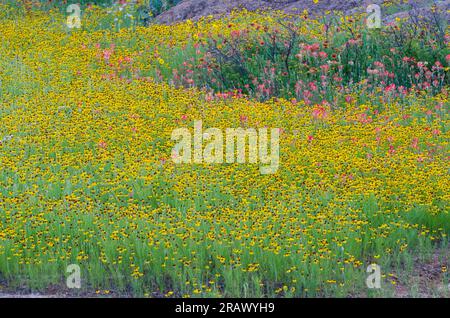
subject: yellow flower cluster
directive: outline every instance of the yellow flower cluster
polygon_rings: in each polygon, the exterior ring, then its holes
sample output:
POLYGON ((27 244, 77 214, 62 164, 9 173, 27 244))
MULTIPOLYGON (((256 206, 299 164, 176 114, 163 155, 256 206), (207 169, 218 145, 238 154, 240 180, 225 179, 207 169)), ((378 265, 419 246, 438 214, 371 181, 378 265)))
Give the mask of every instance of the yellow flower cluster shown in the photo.
MULTIPOLYGON (((346 294, 364 282, 365 267, 373 260, 386 262, 391 256, 411 252, 409 246, 430 247, 433 240, 446 241, 449 229, 448 118, 448 97, 444 94, 434 97, 415 95, 408 107, 396 103, 386 104, 382 110, 368 104, 327 111, 327 116, 315 119, 313 107, 284 100, 261 102, 240 98, 207 100, 202 91, 177 88, 145 78, 132 80, 109 75, 110 66, 148 51, 162 51, 166 45, 181 45, 191 34, 226 31, 220 21, 187 22, 172 26, 155 26, 115 32, 95 29, 95 21, 87 22, 86 29, 66 31, 63 18, 56 13, 14 19, 2 16, 0 20, 0 120, 0 276, 11 282, 19 280, 43 289, 49 283, 60 283, 67 264, 79 264, 90 290, 125 290, 131 286, 135 294, 190 295, 236 296, 346 294), (204 127, 228 128, 242 126, 241 116, 246 116, 248 127, 281 127, 280 167, 276 175, 261 175, 257 164, 211 164, 175 165, 170 158, 174 143, 170 138, 173 129, 192 126, 194 120, 202 120, 204 127)), ((150 71, 152 65, 130 65, 130 70, 150 71)), ((235 23, 243 23, 256 17, 247 18, 237 17, 235 23)), ((156 55, 154 62, 163 65, 165 61, 156 55)))

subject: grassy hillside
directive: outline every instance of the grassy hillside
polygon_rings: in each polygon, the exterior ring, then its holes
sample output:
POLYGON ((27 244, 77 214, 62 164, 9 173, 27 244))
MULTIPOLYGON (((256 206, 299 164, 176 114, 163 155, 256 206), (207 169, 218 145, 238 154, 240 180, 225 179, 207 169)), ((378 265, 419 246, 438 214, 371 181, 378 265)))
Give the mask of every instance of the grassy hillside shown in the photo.
POLYGON ((102 7, 83 8, 81 29, 66 27, 67 13, 0 4, 0 167, 0 282, 3 291, 51 293, 74 295, 173 297, 306 297, 449 296, 448 256, 450 235, 448 153, 449 127, 448 106, 449 35, 447 27, 440 39, 440 29, 399 23, 369 31, 362 17, 327 16, 317 21, 304 12, 297 20, 278 12, 254 13, 242 10, 218 20, 207 18, 170 25, 141 26, 128 16, 129 6, 115 15, 102 7), (201 120, 205 128, 276 128, 280 135, 280 164, 275 174, 260 174, 260 163, 213 163, 175 164, 173 130, 186 127, 192 133, 195 121, 201 120), (372 263, 381 266, 382 289, 366 288, 367 269, 372 263), (80 265, 82 282, 81 289, 69 289, 66 284, 67 265, 80 265), (432 264, 433 277, 424 282, 424 264, 432 264))

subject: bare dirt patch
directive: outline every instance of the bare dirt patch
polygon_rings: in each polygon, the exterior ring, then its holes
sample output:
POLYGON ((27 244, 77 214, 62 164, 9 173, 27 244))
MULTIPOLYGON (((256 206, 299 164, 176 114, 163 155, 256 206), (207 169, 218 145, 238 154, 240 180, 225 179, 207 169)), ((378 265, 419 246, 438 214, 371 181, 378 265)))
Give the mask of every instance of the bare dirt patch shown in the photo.
POLYGON ((395 281, 395 296, 400 298, 411 297, 429 298, 436 297, 450 297, 450 285, 448 279, 448 273, 450 262, 450 249, 444 249, 436 250, 431 257, 426 260, 421 259, 417 256, 414 260, 414 267, 413 272, 406 277, 399 278, 396 276, 389 278, 395 281))
POLYGON ((316 4, 311 0, 302 0, 298 1, 286 0, 230 0, 226 1, 208 0, 186 0, 165 12, 156 18, 157 22, 168 24, 189 19, 196 20, 203 16, 218 16, 229 13, 234 9, 246 9, 250 11, 261 10, 282 10, 288 13, 292 13, 301 12, 306 9, 313 13, 318 12, 323 12, 328 10, 335 11, 347 11, 352 10, 364 4, 366 0, 349 0, 345 1, 327 0, 321 0, 316 4))
MULTIPOLYGON (((190 19, 195 21, 205 16, 213 16, 217 18, 227 14, 236 9, 245 9, 250 11, 263 10, 280 10, 290 14, 302 13, 306 8, 311 15, 319 15, 329 11, 335 12, 339 11, 349 15, 358 12, 365 12, 368 5, 373 4, 381 4, 383 0, 321 0, 315 3, 311 0, 227 0, 223 1, 215 0, 185 0, 167 11, 156 17, 156 22, 164 24, 170 24, 190 19)), ((407 18, 410 14, 419 15, 423 15, 429 13, 433 4, 444 12, 450 8, 450 0, 443 0, 441 1, 412 1, 408 2, 410 8, 407 10, 401 10, 395 13, 384 15, 383 19, 387 22, 393 21, 396 17, 407 18)))

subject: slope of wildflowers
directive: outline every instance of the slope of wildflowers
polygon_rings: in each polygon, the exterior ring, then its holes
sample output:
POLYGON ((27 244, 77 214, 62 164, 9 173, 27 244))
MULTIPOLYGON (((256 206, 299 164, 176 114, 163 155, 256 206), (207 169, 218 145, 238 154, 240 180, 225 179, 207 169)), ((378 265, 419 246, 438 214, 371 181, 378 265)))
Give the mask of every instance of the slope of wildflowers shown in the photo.
MULTIPOLYGON (((219 35, 227 37, 256 23, 269 26, 277 24, 273 16, 246 12, 236 13, 227 19, 129 28, 105 28, 107 13, 92 7, 83 18, 83 29, 68 30, 61 13, 36 11, 24 16, 16 8, 0 4, 0 121, 0 284, 8 289, 27 288, 43 291, 53 285, 65 290, 66 266, 79 263, 82 271, 82 291, 121 295, 172 296, 373 296, 394 293, 401 273, 407 277, 417 256, 430 255, 437 246, 448 251, 448 236, 450 232, 448 154, 448 87, 444 77, 448 70, 448 60, 426 65, 411 60, 418 75, 408 87, 381 80, 372 86, 365 81, 328 91, 317 76, 298 91, 298 95, 273 98, 269 83, 256 83, 254 92, 224 87, 196 87, 195 70, 189 70, 189 63, 196 64, 195 53, 208 57, 201 44, 219 35), (204 127, 280 127, 280 167, 276 175, 260 175, 258 165, 247 164, 195 165, 175 165, 171 160, 171 130, 181 127, 193 128, 193 121, 202 119, 204 127), (380 265, 385 279, 383 291, 366 289, 366 267, 374 262, 380 265)), ((324 40, 320 22, 300 26, 311 39, 324 40)), ((391 77, 381 61, 372 68, 374 76, 391 77)), ((446 286, 449 281, 445 259, 438 280, 446 286)))

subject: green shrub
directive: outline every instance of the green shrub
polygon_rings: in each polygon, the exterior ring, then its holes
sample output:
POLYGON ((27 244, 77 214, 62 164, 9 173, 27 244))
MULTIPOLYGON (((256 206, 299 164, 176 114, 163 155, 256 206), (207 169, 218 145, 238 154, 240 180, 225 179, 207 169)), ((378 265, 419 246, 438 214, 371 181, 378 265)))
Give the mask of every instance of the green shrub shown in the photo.
POLYGON ((442 31, 446 28, 445 20, 428 17, 419 20, 390 25, 378 30, 367 29, 363 21, 355 22, 350 26, 337 22, 329 25, 325 39, 320 41, 310 35, 300 32, 303 21, 292 21, 280 20, 277 28, 261 30, 260 26, 231 31, 230 36, 207 37, 201 41, 197 53, 192 57, 186 55, 184 64, 175 66, 175 77, 171 79, 176 84, 189 86, 193 84, 219 92, 236 90, 263 100, 274 97, 295 98, 318 104, 322 100, 333 101, 338 93, 364 85, 370 92, 382 90, 389 94, 401 94, 411 89, 427 90, 432 93, 438 93, 450 81, 446 70, 447 56, 450 52, 447 39, 442 31))

